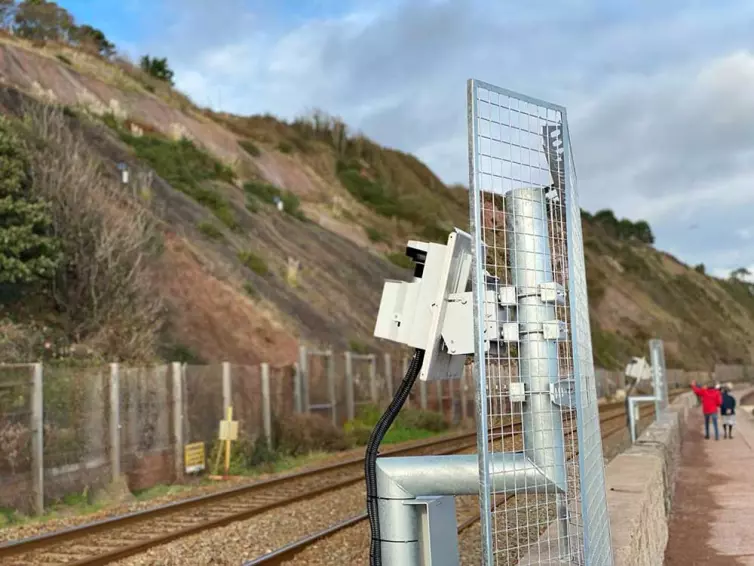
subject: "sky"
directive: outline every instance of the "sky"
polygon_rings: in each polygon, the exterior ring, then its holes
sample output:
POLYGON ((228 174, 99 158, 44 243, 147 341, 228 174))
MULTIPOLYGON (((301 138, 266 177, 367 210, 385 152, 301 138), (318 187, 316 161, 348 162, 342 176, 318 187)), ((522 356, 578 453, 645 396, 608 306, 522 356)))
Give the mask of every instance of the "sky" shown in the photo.
POLYGON ((737 267, 754 267, 754 3, 746 0, 558 0, 128 0, 61 0, 78 21, 99 27, 124 52, 134 59, 145 53, 168 57, 178 87, 200 105, 242 114, 271 113, 288 119, 317 108, 341 117, 353 128, 384 144, 418 155, 446 182, 468 184, 466 113, 466 79, 475 78, 567 107, 582 208, 592 211, 610 207, 620 217, 648 220, 657 238, 656 246, 691 264, 704 263, 709 273, 724 276, 737 267))

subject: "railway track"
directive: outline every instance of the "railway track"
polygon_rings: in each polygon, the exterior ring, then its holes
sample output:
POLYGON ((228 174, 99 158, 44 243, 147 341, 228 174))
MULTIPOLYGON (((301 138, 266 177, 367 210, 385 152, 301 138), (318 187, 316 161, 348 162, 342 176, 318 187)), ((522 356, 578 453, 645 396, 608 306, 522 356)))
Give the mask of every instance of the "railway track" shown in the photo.
MULTIPOLYGON (((316 543, 355 526, 364 523, 368 520, 368 513, 364 512, 348 518, 318 532, 310 534, 275 550, 251 560, 244 562, 244 566, 278 566, 286 563, 302 552, 316 543)), ((626 430, 625 419, 626 415, 623 403, 606 404, 600 407, 601 416, 600 421, 601 427, 608 426, 602 430, 602 439, 604 440, 618 433, 626 430)), ((457 525, 459 535, 480 521, 480 513, 477 506, 474 511, 466 515, 457 525)), ((493 500, 492 507, 499 506, 513 499, 516 495, 500 495, 493 500)), ((645 417, 654 413, 654 407, 645 405, 640 408, 641 418, 645 417)), ((669 395, 671 401, 680 393, 674 392, 669 395)))
MULTIPOLYGON (((253 517, 272 510, 354 485, 363 480, 363 457, 355 457, 343 461, 270 479, 121 516, 0 545, 0 564, 12 566, 48 565, 89 566, 104 565, 187 536, 253 517)), ((466 432, 414 443, 382 452, 383 456, 396 455, 451 454, 476 448, 476 432, 466 432)), ((364 515, 353 518, 264 556, 259 564, 274 564, 285 560, 318 540, 365 520, 364 515)), ((614 403, 601 406, 602 422, 624 419, 623 403, 614 403)), ((520 422, 513 421, 504 426, 504 432, 490 441, 520 434, 520 422)))

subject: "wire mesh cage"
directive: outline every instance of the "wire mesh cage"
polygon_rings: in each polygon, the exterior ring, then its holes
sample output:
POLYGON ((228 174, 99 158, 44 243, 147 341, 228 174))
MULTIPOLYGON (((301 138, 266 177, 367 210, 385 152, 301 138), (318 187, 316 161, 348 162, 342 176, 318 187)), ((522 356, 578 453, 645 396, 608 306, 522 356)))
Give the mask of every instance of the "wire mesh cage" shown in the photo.
POLYGON ((472 79, 468 85, 469 113, 470 200, 474 254, 472 284, 475 306, 475 369, 484 563, 488 565, 516 564, 611 564, 612 556, 604 483, 604 468, 592 354, 580 214, 565 109, 472 79), (530 471, 503 493, 497 487, 503 474, 518 472, 496 469, 497 454, 522 451, 530 471), (501 336, 491 336, 491 320, 501 329, 501 336))

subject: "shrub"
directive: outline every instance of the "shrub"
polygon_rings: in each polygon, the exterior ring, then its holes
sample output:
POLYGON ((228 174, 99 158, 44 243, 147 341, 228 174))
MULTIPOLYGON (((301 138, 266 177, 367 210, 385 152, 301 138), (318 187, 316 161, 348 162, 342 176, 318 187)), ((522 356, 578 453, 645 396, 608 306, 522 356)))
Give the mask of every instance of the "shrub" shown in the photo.
POLYGON ((247 281, 248 282, 244 282, 243 287, 246 294, 250 297, 254 299, 258 298, 258 293, 257 291, 251 283, 247 281))
POLYGON ((262 276, 266 275, 269 271, 268 267, 264 259, 249 250, 244 250, 239 252, 238 253, 238 258, 241 263, 255 273, 262 276))
POLYGON ((25 284, 53 278, 61 260, 60 243, 53 235, 53 222, 50 203, 34 195, 32 191, 32 179, 28 155, 6 121, 0 119, 0 243, 0 283, 25 284))
POLYGON ((150 76, 173 85, 174 72, 170 68, 166 58, 151 57, 148 55, 144 55, 140 60, 140 66, 143 71, 150 76))
POLYGON ((55 55, 56 58, 65 64, 70 66, 72 63, 70 59, 64 55, 59 53, 55 55))
MULTIPOLYGON (((121 181, 108 176, 104 164, 96 157, 97 151, 89 145, 79 129, 73 129, 61 109, 29 102, 25 110, 24 125, 31 140, 30 149, 34 194, 51 204, 52 232, 61 243, 62 265, 57 271, 52 295, 57 311, 65 313, 66 333, 92 350, 120 360, 145 360, 153 358, 162 323, 163 307, 156 285, 153 268, 160 252, 160 237, 155 216, 136 199, 124 199, 121 181)), ((135 190, 148 183, 143 176, 134 175, 132 183, 135 190)))
POLYGON ((374 243, 378 243, 385 242, 386 238, 383 233, 376 229, 377 228, 367 226, 365 229, 366 234, 370 241, 374 243))
POLYGON ((293 145, 290 142, 286 141, 280 141, 277 146, 278 149, 281 153, 288 154, 292 153, 293 149, 293 145))
POLYGON ((250 140, 245 139, 238 142, 240 146, 245 151, 252 157, 257 157, 261 155, 260 149, 250 140))
POLYGON ((289 191, 282 191, 277 187, 268 183, 257 181, 249 181, 244 184, 244 189, 247 195, 247 209, 251 204, 254 208, 253 212, 256 212, 256 204, 253 200, 257 199, 269 204, 275 204, 276 199, 281 199, 286 213, 300 220, 306 220, 306 217, 300 209, 300 201, 296 194, 289 191))
POLYGON ((361 341, 357 339, 353 339, 349 341, 349 351, 353 353, 360 354, 364 354, 368 353, 369 348, 366 344, 361 341))
POLYGON ((413 260, 401 252, 393 252, 386 255, 387 259, 394 264, 399 267, 406 269, 414 269, 414 264, 413 260))
MULTIPOLYGON (((430 436, 447 430, 449 426, 443 415, 439 413, 413 408, 404 407, 399 413, 390 428, 384 440, 389 443, 415 439, 430 436)), ((351 442, 357 445, 365 445, 368 441, 372 430, 384 412, 377 406, 370 404, 361 407, 355 419, 348 421, 344 426, 347 437, 351 442)))
POLYGON ((197 226, 200 232, 210 239, 215 241, 223 239, 223 235, 221 231, 211 222, 207 221, 201 221, 197 226))
POLYGON ((281 419, 277 425, 277 437, 278 448, 281 453, 296 456, 302 455, 316 451, 334 451, 343 450, 349 447, 345 434, 331 423, 331 421, 319 415, 313 414, 292 414, 281 419))

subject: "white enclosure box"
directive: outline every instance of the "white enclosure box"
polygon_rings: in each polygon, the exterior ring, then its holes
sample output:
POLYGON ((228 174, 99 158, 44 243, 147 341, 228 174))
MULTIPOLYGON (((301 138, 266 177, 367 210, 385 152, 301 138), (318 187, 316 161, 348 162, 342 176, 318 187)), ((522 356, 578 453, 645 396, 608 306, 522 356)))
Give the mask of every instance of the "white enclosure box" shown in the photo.
POLYGON ((423 381, 458 378, 462 376, 466 355, 474 352, 471 292, 467 292, 471 267, 471 237, 463 231, 457 229, 449 235, 447 245, 414 241, 409 241, 406 254, 416 262, 415 279, 410 282, 389 280, 385 283, 374 332, 374 336, 425 350, 425 356, 418 378, 423 381))
POLYGON ((645 381, 650 379, 651 373, 651 368, 645 358, 640 358, 634 357, 626 367, 625 372, 626 376, 639 381, 645 381))

